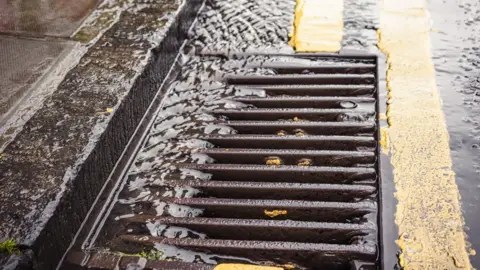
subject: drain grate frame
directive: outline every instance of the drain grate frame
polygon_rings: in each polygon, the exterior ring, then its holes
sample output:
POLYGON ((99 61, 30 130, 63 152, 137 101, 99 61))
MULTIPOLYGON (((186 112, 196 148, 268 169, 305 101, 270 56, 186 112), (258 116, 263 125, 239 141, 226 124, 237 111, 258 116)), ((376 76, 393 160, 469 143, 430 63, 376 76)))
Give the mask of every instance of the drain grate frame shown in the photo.
MULTIPOLYGON (((174 204, 196 206, 217 214, 211 217, 188 219, 165 217, 137 216, 127 220, 131 222, 155 221, 213 232, 220 227, 231 228, 237 224, 243 233, 252 230, 256 238, 266 237, 262 241, 210 239, 204 243, 200 240, 158 238, 130 235, 119 236, 123 241, 150 248, 154 242, 172 245, 189 249, 204 250, 232 255, 250 254, 250 258, 261 259, 255 252, 272 249, 272 243, 281 244, 274 240, 274 234, 268 235, 265 231, 291 227, 301 232, 285 239, 302 239, 301 235, 311 235, 313 230, 325 235, 338 235, 344 232, 351 236, 372 236, 377 246, 346 245, 334 240, 330 243, 308 243, 295 247, 286 245, 284 249, 265 253, 267 257, 282 253, 285 258, 311 258, 306 269, 316 269, 319 265, 337 268, 368 269, 380 264, 381 247, 378 241, 381 229, 380 225, 372 226, 371 220, 378 224, 381 207, 380 199, 379 148, 377 144, 379 136, 378 62, 377 55, 321 54, 296 54, 282 56, 295 57, 362 60, 372 61, 357 68, 349 66, 311 68, 310 72, 324 72, 323 76, 310 75, 300 84, 291 84, 302 76, 302 67, 277 64, 263 65, 279 71, 276 80, 254 77, 252 82, 247 76, 226 76, 228 84, 262 88, 272 96, 267 98, 250 97, 233 99, 257 107, 243 110, 214 110, 209 113, 221 118, 216 124, 233 127, 240 133, 229 136, 215 135, 203 135, 199 138, 205 140, 218 147, 191 151, 211 156, 218 161, 213 164, 178 164, 179 168, 194 169, 215 174, 219 178, 208 182, 193 180, 168 179, 167 183, 197 188, 204 191, 204 197, 217 197, 221 194, 239 192, 228 199, 171 199, 174 204), (297 211, 298 215, 291 215, 293 223, 280 216, 273 220, 265 219, 264 209, 284 209, 289 213, 297 211), (279 156, 288 163, 277 166, 257 165, 264 156, 279 156), (369 123, 341 122, 342 116, 349 113, 368 119, 369 123), (311 156, 314 166, 298 166, 295 162, 302 156, 311 156), (348 201, 373 196, 377 202, 365 203, 348 201), (244 206, 256 209, 256 214, 240 212, 242 201, 244 206), (349 218, 370 220, 361 224, 345 223, 349 218), (353 108, 337 108, 352 100, 357 105, 353 108), (292 121, 274 121, 280 119, 291 119, 295 117, 314 122, 292 121), (262 177, 245 179, 249 172, 254 172, 262 177), (275 134, 279 129, 289 134, 282 136, 275 134), (279 181, 262 182, 266 176, 279 181), (325 220, 314 218, 316 214, 327 216, 325 220), (248 215, 252 223, 242 225, 248 215), (240 216, 230 216, 231 211, 237 211, 240 216), (298 130, 309 136, 296 136, 298 130), (330 75, 344 71, 347 75, 330 75), (299 95, 295 97, 280 97, 293 94, 299 95), (360 163, 365 165, 360 167, 350 167, 360 163), (235 165, 240 160, 247 164, 235 165), (288 181, 288 177, 297 179, 301 180, 288 181), (328 85, 339 80, 338 85, 328 85), (239 248, 232 250, 236 243, 239 248), (336 161, 328 165, 330 159, 336 161), (334 97, 331 93, 340 93, 334 97), (373 166, 367 166, 372 160, 373 166), (313 201, 305 202, 305 198, 313 201)), ((82 265, 89 266, 88 259, 82 265)), ((94 254, 90 260, 100 255, 94 254)))

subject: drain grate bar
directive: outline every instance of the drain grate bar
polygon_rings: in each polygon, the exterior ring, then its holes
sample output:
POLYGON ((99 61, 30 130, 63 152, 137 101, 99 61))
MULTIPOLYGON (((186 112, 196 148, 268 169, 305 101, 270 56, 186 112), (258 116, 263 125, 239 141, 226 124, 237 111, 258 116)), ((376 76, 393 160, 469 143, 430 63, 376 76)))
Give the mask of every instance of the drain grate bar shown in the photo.
POLYGON ((314 166, 310 167, 304 166, 288 166, 284 165, 280 166, 249 165, 237 164, 177 164, 178 169, 186 169, 202 171, 211 174, 213 179, 227 179, 235 181, 247 180, 267 181, 299 182, 322 183, 351 183, 355 181, 366 180, 376 181, 376 170, 372 168, 332 167, 322 167, 314 166))
POLYGON ((297 118, 303 121, 341 121, 349 117, 349 115, 355 115, 355 118, 365 120, 375 118, 375 111, 365 111, 357 109, 280 109, 263 109, 265 108, 258 109, 254 109, 228 110, 216 110, 211 114, 224 116, 231 120, 260 120, 277 121, 281 119, 285 120, 297 118))
POLYGON ((247 85, 270 84, 280 85, 285 84, 370 84, 375 82, 375 78, 373 74, 328 74, 300 75, 294 74, 296 75, 285 75, 263 76, 248 76, 240 75, 228 76, 226 80, 228 84, 235 85, 247 84, 247 85))
POLYGON ((307 221, 338 222, 348 222, 349 220, 361 218, 366 214, 371 213, 376 210, 376 205, 371 202, 355 202, 351 203, 339 202, 332 202, 281 200, 264 200, 242 199, 195 198, 164 198, 162 201, 178 205, 187 205, 196 208, 203 209, 202 217, 223 218, 238 218, 259 219, 269 217, 264 212, 276 210, 287 211, 287 215, 280 215, 275 218, 280 219, 286 219, 307 221))
POLYGON ((246 144, 250 148, 292 149, 306 149, 339 150, 354 150, 369 149, 373 151, 375 150, 376 144, 374 137, 344 136, 321 136, 315 135, 303 136, 285 135, 287 136, 265 135, 239 135, 211 135, 199 137, 221 148, 243 148, 246 144))
POLYGON ((375 111, 375 99, 368 97, 293 97, 283 96, 281 97, 267 97, 263 98, 257 97, 252 97, 234 98, 233 101, 249 104, 259 108, 312 108, 351 109, 356 108, 375 111))
POLYGON ((260 64, 256 63, 247 65, 248 68, 264 68, 274 70, 278 74, 299 74, 322 73, 330 73, 337 74, 335 73, 350 74, 360 74, 371 73, 375 71, 376 66, 373 64, 342 64, 336 65, 332 64, 324 65, 302 65, 278 62, 268 62, 260 64))
POLYGON ((211 180, 207 181, 201 180, 188 180, 171 179, 163 181, 161 185, 150 184, 151 187, 162 187, 165 185, 177 187, 193 188, 201 191, 200 197, 214 197, 218 198, 228 193, 229 198, 271 199, 304 200, 309 200, 346 202, 353 201, 370 196, 376 192, 375 187, 366 185, 347 185, 325 184, 297 183, 267 182, 253 182, 219 181, 211 180))
POLYGON ((312 97, 331 96, 339 97, 346 96, 372 96, 375 92, 375 87, 371 85, 365 84, 367 85, 245 85, 239 86, 240 88, 255 89, 260 89, 265 91, 268 95, 273 96, 289 95, 308 96, 312 97))
POLYGON ((334 265, 334 264, 341 265, 343 261, 360 260, 375 260, 376 254, 375 248, 364 245, 347 245, 321 244, 292 242, 270 241, 253 241, 231 240, 193 239, 172 239, 160 237, 143 237, 131 235, 123 235, 119 237, 124 241, 152 247, 158 244, 171 245, 186 249, 207 250, 222 254, 227 254, 233 256, 246 256, 255 260, 261 260, 266 257, 281 257, 287 260, 299 260, 311 262, 310 267, 317 265, 327 264, 334 265))
POLYGON ((231 163, 236 164, 265 164, 274 159, 277 158, 285 165, 297 165, 306 160, 309 160, 308 164, 311 166, 320 166, 324 165, 335 166, 356 166, 360 164, 370 167, 373 167, 376 159, 374 152, 350 151, 332 151, 310 150, 280 149, 242 149, 238 148, 234 149, 216 148, 195 150, 194 153, 205 154, 214 159, 216 164, 227 164, 231 163))
POLYGON ((128 219, 129 222, 140 223, 152 222, 169 226, 178 226, 190 229, 218 239, 249 240, 253 239, 264 241, 292 241, 309 243, 309 242, 333 244, 340 244, 349 243, 358 240, 360 236, 365 236, 374 232, 375 228, 372 224, 367 223, 359 225, 355 224, 333 223, 310 222, 285 220, 241 219, 232 219, 188 218, 166 217, 146 216, 138 216, 128 219))
POLYGON ((353 135, 374 134, 376 126, 374 122, 362 122, 358 123, 354 122, 303 122, 281 121, 269 122, 271 121, 216 121, 215 124, 227 126, 231 127, 241 134, 277 134, 280 132, 285 131, 291 134, 298 134, 302 136, 306 134, 319 135, 353 135))

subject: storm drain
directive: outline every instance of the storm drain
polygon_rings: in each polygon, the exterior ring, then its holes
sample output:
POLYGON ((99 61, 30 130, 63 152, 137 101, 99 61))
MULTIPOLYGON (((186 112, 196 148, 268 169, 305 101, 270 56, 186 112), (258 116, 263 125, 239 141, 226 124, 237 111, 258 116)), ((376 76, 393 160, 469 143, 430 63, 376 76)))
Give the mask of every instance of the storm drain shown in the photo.
MULTIPOLYGON (((175 171, 161 181, 150 183, 149 187, 160 189, 167 187, 193 191, 190 196, 164 196, 160 193, 149 197, 150 202, 154 198, 169 206, 187 207, 186 214, 176 215, 156 215, 149 211, 124 216, 121 221, 148 227, 154 224, 163 228, 180 228, 183 233, 165 234, 148 234, 146 230, 125 230, 110 237, 140 253, 133 256, 112 252, 94 255, 86 265, 92 267, 107 268, 139 261, 145 268, 172 269, 212 269, 214 264, 235 262, 282 267, 286 269, 378 269, 377 196, 378 177, 377 142, 377 56, 307 55, 299 54, 287 58, 313 60, 308 65, 301 61, 277 61, 273 58, 262 62, 247 61, 246 68, 269 69, 269 75, 227 74, 221 78, 225 84, 238 88, 264 91, 264 96, 230 97, 233 104, 243 104, 237 108, 218 108, 206 112, 216 117, 212 125, 232 128, 235 132, 228 134, 190 134, 196 139, 207 142, 209 147, 187 149, 188 155, 199 157, 205 162, 174 162, 175 171), (166 246, 175 248, 179 252, 193 252, 190 259, 185 256, 162 258, 166 246), (196 256, 195 252, 215 257, 215 263, 196 256), (192 172, 209 176, 207 180, 192 176, 192 172)), ((149 204, 149 200, 142 200, 139 204, 149 204)))

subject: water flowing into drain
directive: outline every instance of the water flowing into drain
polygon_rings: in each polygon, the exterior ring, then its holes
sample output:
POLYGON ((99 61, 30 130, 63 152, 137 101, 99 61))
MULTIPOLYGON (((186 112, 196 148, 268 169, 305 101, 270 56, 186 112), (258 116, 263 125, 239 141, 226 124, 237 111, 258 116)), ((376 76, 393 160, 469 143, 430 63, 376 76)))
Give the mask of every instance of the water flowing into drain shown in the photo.
POLYGON ((202 266, 228 262, 244 262, 261 265, 290 265, 299 269, 316 269, 321 266, 335 269, 373 267, 377 264, 377 193, 378 177, 376 56, 298 55, 250 55, 221 58, 209 56, 194 57, 187 61, 169 90, 141 149, 124 180, 126 185, 117 195, 118 199, 93 243, 96 251, 87 265, 99 265, 100 257, 113 256, 115 262, 120 264, 137 256, 146 257, 151 265, 170 260, 202 266), (154 251, 156 256, 147 256, 154 251))

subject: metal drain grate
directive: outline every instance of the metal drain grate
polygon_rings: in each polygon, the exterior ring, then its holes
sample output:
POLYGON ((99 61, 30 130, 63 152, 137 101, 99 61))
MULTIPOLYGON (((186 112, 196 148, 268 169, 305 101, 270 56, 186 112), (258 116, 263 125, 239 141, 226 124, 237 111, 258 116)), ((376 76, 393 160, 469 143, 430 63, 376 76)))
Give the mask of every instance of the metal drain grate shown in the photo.
MULTIPOLYGON (((160 195, 153 197, 169 205, 178 205, 201 210, 197 216, 175 217, 140 214, 127 217, 125 222, 142 224, 153 222, 167 226, 180 227, 205 236, 201 238, 192 233, 182 237, 161 237, 135 233, 116 235, 122 242, 148 249, 160 244, 222 256, 221 262, 238 261, 240 257, 254 263, 280 265, 291 265, 301 269, 376 269, 378 262, 377 211, 378 164, 377 157, 377 56, 351 56, 327 55, 328 60, 342 60, 342 64, 330 64, 304 65, 287 63, 266 62, 249 64, 251 68, 267 68, 274 71, 275 75, 228 75, 225 80, 231 86, 265 90, 266 97, 240 97, 231 99, 247 106, 239 109, 217 109, 210 112, 218 118, 213 124, 233 128, 237 133, 224 135, 202 135, 198 138, 213 144, 213 148, 188 150, 193 154, 205 155, 212 159, 213 163, 183 163, 174 165, 180 170, 193 170, 212 175, 210 180, 184 179, 175 173, 159 184, 150 184, 154 189, 170 186, 201 191, 193 197, 164 197, 160 195)), ((316 59, 317 55, 297 55, 292 57, 316 59)))

